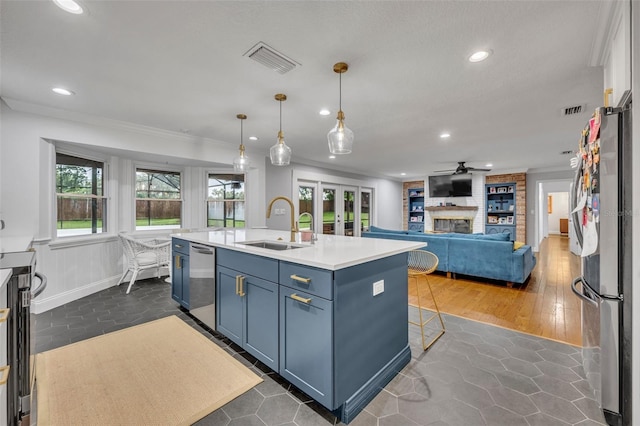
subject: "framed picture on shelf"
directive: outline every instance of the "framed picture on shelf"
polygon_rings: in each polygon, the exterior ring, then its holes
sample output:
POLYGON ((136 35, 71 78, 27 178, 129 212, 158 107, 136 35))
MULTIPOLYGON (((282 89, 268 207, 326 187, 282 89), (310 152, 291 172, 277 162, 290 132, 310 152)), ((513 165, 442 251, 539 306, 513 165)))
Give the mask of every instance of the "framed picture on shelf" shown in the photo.
POLYGON ((507 218, 503 217, 500 217, 498 221, 499 224, 506 224, 507 222, 507 218))
POLYGON ((507 187, 498 187, 497 189, 497 193, 506 193, 507 191, 507 187))
POLYGON ((514 207, 515 207, 512 203, 510 206, 509 204, 509 208, 508 210, 512 212, 514 211, 514 207))
POLYGON ((511 186, 509 187, 508 188, 508 193, 512 193, 514 192, 514 188, 515 187, 511 186))
POLYGON ((494 194, 492 193, 496 193, 496 187, 490 187, 489 189, 489 193, 494 194))
POLYGON ((509 216, 505 219, 507 219, 507 224, 512 224, 514 223, 514 219, 513 216, 509 216))
POLYGON ((416 222, 417 221, 417 217, 414 216, 410 218, 411 223, 412 222, 416 222))
POLYGON ((488 223, 493 224, 498 223, 498 219, 497 216, 488 216, 488 223))

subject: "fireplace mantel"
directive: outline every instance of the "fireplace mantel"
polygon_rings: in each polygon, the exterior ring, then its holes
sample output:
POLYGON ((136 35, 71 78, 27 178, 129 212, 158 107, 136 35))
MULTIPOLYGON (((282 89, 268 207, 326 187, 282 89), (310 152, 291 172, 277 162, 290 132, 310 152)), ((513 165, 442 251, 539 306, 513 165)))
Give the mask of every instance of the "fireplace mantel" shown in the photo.
POLYGON ((458 210, 456 211, 464 210, 477 211, 479 207, 475 206, 427 206, 423 208, 426 211, 441 211, 454 210, 452 211, 458 210))

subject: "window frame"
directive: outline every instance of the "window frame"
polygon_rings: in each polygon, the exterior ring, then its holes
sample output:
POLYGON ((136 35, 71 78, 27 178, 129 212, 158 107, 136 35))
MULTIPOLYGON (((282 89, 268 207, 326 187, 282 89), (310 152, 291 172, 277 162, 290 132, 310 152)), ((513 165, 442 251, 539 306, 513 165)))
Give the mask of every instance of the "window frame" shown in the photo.
MULTIPOLYGON (((205 172, 205 229, 218 228, 228 228, 247 229, 247 177, 246 173, 238 173, 231 171, 210 171, 205 172), (232 199, 226 199, 226 189, 224 192, 224 197, 222 200, 209 198, 209 181, 212 175, 217 176, 225 175, 238 176, 242 176, 243 191, 244 197, 241 199, 236 198, 232 199), (245 224, 240 228, 236 226, 228 227, 227 224, 226 211, 223 216, 226 216, 222 218, 223 224, 222 226, 209 225, 209 218, 208 214, 209 210, 209 202, 223 202, 226 210, 226 203, 230 202, 234 204, 234 213, 236 209, 235 205, 242 202, 244 213, 244 219, 241 220, 245 224)), ((235 225, 236 220, 234 217, 233 221, 235 225)), ((218 220, 214 218, 213 220, 218 220)))
POLYGON ((79 149, 69 149, 61 143, 53 143, 53 149, 52 186, 53 188, 52 193, 53 205, 51 217, 52 225, 51 240, 63 240, 83 238, 95 238, 112 234, 111 230, 114 222, 111 217, 110 184, 110 161, 98 152, 91 152, 79 149), (92 232, 77 234, 59 235, 57 226, 58 221, 58 196, 65 193, 58 193, 57 176, 58 154, 77 158, 97 163, 102 163, 102 195, 100 196, 93 194, 85 196, 67 195, 67 197, 76 198, 76 197, 103 200, 102 213, 103 232, 92 232))
POLYGON ((163 165, 154 163, 134 162, 132 173, 132 187, 131 196, 133 212, 132 223, 133 232, 158 231, 169 230, 182 228, 185 220, 185 198, 184 189, 185 175, 184 170, 178 167, 173 167, 167 164, 163 165), (154 172, 179 175, 180 181, 180 197, 176 199, 169 199, 137 198, 137 175, 138 171, 150 172, 154 172), (145 227, 138 227, 137 222, 137 200, 166 200, 180 202, 180 221, 179 225, 161 226, 161 225, 145 227))

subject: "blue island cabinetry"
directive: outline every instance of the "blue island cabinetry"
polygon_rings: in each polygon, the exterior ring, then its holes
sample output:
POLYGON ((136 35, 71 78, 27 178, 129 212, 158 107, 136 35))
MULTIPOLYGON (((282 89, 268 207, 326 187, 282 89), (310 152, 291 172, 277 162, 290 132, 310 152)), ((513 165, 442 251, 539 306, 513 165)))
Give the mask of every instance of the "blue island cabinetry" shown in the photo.
POLYGON ((403 253, 336 270, 328 270, 228 249, 217 249, 217 330, 228 337, 318 402, 332 411, 345 423, 350 422, 409 361, 411 356, 408 343, 407 266, 407 254, 403 253))
POLYGON ((172 267, 171 297, 186 309, 190 309, 189 273, 190 263, 190 258, 189 253, 190 245, 189 241, 173 238, 172 241, 172 267))
POLYGON ((217 259, 217 300, 216 329, 242 347, 274 371, 278 371, 279 366, 278 361, 278 261, 237 252, 219 249, 217 259))

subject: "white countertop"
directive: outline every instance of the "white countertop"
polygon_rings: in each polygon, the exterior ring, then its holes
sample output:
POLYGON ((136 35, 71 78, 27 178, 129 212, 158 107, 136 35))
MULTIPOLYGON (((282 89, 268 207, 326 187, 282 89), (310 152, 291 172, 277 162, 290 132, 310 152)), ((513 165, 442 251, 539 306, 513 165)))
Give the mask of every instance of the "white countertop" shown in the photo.
POLYGON ((192 242, 239 251, 285 261, 331 270, 337 270, 421 248, 427 245, 421 242, 367 238, 327 235, 317 234, 318 240, 313 244, 306 242, 297 243, 304 248, 279 251, 243 245, 242 242, 258 241, 263 240, 275 241, 281 238, 281 242, 290 242, 290 232, 265 229, 230 229, 205 232, 181 233, 172 234, 173 237, 181 238, 192 242))

